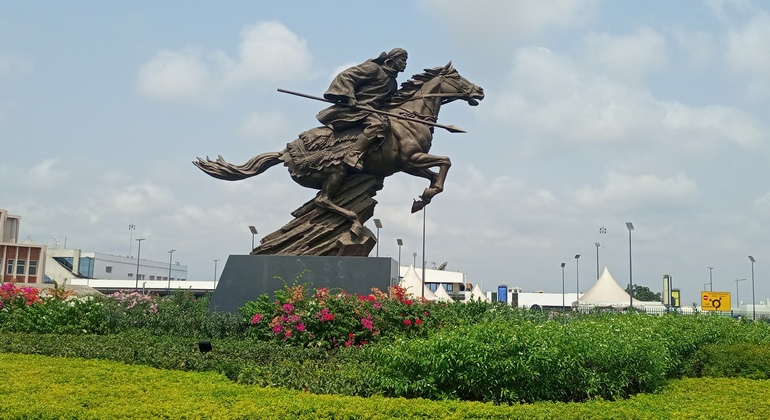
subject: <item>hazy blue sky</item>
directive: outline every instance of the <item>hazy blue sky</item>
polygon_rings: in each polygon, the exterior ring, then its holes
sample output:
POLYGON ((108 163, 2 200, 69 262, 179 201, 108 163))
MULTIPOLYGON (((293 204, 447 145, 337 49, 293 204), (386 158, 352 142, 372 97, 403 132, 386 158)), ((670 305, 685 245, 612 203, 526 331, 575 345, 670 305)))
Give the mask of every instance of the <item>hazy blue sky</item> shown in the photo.
MULTIPOLYGON (((714 290, 734 292, 739 278, 741 300, 751 300, 751 264, 747 256, 754 255, 756 300, 770 299, 770 142, 770 5, 759 1, 484 1, 424 0, 384 2, 337 1, 229 2, 152 1, 4 2, 0 5, 0 143, 2 147, 0 207, 22 216, 21 239, 88 250, 128 256, 131 222, 137 226, 132 238, 143 237, 142 256, 163 262, 174 248, 174 259, 189 266, 189 279, 212 279, 215 259, 249 252, 252 238, 247 226, 256 225, 261 234, 273 232, 291 219, 290 213, 316 194, 293 183, 284 168, 278 166, 255 178, 230 184, 207 176, 190 164, 197 157, 220 155, 238 164, 259 153, 280 150, 299 133, 318 124, 314 116, 324 105, 275 92, 277 87, 321 95, 336 71, 400 46, 411 54, 401 79, 451 60, 462 76, 485 88, 488 97, 475 109, 459 102, 443 107, 439 123, 459 125, 467 135, 436 130, 433 152, 453 158, 445 191, 427 207, 426 260, 463 273, 489 291, 499 284, 561 293, 561 262, 566 262, 566 291, 574 291, 577 271, 574 255, 579 253, 579 281, 583 292, 595 281, 597 241, 600 261, 624 288, 629 277, 629 236, 624 222, 633 221, 633 281, 660 292, 663 274, 671 274, 686 303, 696 302, 713 266, 714 290)), ((380 255, 398 256, 397 238, 403 238, 402 262, 421 250, 422 214, 410 214, 411 203, 427 184, 401 173, 387 179, 374 216, 382 220, 380 255)))

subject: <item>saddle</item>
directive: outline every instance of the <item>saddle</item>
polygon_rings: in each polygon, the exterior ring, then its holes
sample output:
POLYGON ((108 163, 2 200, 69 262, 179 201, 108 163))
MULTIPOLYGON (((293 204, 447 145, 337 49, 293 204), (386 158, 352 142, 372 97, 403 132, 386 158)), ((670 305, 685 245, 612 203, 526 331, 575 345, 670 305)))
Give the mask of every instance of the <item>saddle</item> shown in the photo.
MULTIPOLYGON (((348 150, 353 146, 362 130, 362 126, 355 126, 335 133, 328 125, 310 129, 300 134, 297 139, 287 144, 287 152, 293 165, 289 165, 293 175, 306 176, 332 166, 341 165, 348 150)), ((369 152, 379 149, 382 144, 373 144, 369 152)), ((387 135, 390 135, 389 129, 387 135)))

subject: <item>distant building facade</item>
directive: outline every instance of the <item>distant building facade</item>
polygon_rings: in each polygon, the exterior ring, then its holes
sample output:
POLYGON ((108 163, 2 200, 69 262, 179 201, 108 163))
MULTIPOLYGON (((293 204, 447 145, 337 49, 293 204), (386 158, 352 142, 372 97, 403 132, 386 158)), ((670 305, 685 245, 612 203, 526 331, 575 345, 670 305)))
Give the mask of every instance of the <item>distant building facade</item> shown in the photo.
MULTIPOLYGON (((116 280, 187 280, 187 266, 178 263, 153 261, 144 259, 138 260, 132 257, 119 256, 96 252, 83 252, 78 249, 49 249, 48 253, 58 265, 65 267, 68 271, 82 278, 116 280)), ((58 280, 59 275, 49 272, 49 277, 58 280)))
POLYGON ((5 282, 34 283, 43 283, 45 278, 46 251, 48 247, 35 244, 31 241, 18 242, 19 229, 21 217, 9 214, 6 209, 0 209, 0 278, 5 282))

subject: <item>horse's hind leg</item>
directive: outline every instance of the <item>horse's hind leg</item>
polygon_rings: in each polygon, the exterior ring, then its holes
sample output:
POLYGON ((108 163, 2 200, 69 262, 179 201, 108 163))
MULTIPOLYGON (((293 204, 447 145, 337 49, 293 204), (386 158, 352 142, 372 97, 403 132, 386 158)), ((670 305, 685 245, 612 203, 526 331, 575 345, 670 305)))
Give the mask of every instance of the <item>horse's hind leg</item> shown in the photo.
POLYGON ((339 214, 351 222, 351 230, 353 234, 360 238, 363 232, 363 227, 356 213, 333 203, 331 198, 338 192, 346 177, 346 173, 343 169, 330 172, 324 181, 320 192, 314 200, 315 204, 318 206, 339 214))

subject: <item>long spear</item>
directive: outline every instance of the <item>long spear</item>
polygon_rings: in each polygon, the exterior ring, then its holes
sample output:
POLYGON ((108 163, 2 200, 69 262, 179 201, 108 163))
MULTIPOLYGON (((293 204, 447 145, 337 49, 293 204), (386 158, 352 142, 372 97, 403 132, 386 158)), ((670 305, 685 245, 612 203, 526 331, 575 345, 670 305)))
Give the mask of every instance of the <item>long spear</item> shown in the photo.
MULTIPOLYGON (((409 121, 445 129, 452 133, 467 133, 462 129, 453 125, 444 125, 410 117, 405 116, 360 105, 342 105, 366 111, 380 114, 409 121)), ((297 96, 324 102, 341 105, 321 97, 314 96, 302 93, 287 90, 278 88, 277 92, 285 93, 297 96)))

